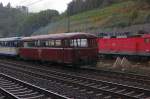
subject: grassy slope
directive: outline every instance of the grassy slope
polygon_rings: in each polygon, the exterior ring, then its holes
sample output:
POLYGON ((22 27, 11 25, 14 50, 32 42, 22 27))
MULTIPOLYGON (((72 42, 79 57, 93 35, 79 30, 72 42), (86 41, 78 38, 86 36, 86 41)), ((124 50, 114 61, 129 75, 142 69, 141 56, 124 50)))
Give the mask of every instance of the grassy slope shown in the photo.
MULTIPOLYGON (((71 32, 78 31, 94 32, 98 32, 103 29, 104 30, 108 28, 110 29, 116 27, 121 27, 121 28, 132 25, 137 24, 141 24, 150 22, 150 9, 145 7, 139 7, 141 6, 137 3, 133 1, 126 1, 128 2, 117 3, 119 4, 114 4, 108 7, 106 7, 102 9, 97 9, 89 11, 75 15, 70 17, 70 28, 71 32)), ((53 33, 66 32, 67 30, 67 19, 65 18, 62 19, 54 23, 52 23, 45 27, 40 29, 36 33, 40 34, 47 33, 53 33)))

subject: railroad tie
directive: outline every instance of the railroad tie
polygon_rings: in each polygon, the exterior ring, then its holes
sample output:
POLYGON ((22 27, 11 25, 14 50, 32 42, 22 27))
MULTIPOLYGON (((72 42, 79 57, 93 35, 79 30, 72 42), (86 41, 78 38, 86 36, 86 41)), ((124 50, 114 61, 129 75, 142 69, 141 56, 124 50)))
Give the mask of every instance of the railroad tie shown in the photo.
POLYGON ((105 97, 103 98, 105 99, 112 99, 112 96, 107 96, 105 97))
POLYGON ((142 93, 135 96, 136 97, 138 98, 144 96, 146 94, 142 93))
POLYGON ((87 92, 86 92, 88 96, 88 99, 92 99, 94 96, 94 91, 89 91, 87 92))
POLYGON ((20 97, 29 96, 40 94, 37 92, 32 92, 30 93, 19 94, 16 96, 20 97))
POLYGON ((95 91, 89 91, 86 93, 91 94, 95 93, 93 92, 95 91))
POLYGON ((86 89, 81 89, 80 92, 86 92, 86 89))
POLYGON ((146 97, 148 98, 144 98, 146 99, 150 99, 150 97, 146 97))
POLYGON ((95 85, 95 83, 94 83, 90 83, 85 85, 90 86, 95 85))
POLYGON ((0 96, 0 99, 5 99, 5 96, 0 96))
POLYGON ((99 99, 102 99, 103 98, 103 94, 101 93, 97 94, 96 93, 96 97, 99 99))
POLYGON ((126 89, 122 89, 122 90, 115 91, 118 93, 122 93, 122 92, 126 91, 126 89))
POLYGON ((99 88, 104 85, 100 84, 96 86, 98 87, 96 88, 99 88))
POLYGON ((17 95, 21 94, 30 93, 34 91, 32 90, 28 90, 24 91, 21 91, 13 94, 17 95))
POLYGON ((100 87, 100 89, 105 89, 110 87, 108 86, 102 86, 104 87, 100 87))
POLYGON ((78 87, 73 88, 77 90, 81 88, 78 87))
POLYGON ((135 93, 135 91, 131 91, 125 94, 126 95, 130 95, 134 93, 135 93))
POLYGON ((29 97, 26 99, 44 99, 45 96, 43 95, 37 95, 35 96, 29 97))
POLYGON ((117 89, 117 87, 113 87, 115 88, 108 89, 108 91, 112 91, 117 89))
POLYGON ((11 92, 18 92, 28 90, 28 88, 23 88, 21 89, 14 89, 8 90, 11 92))
POLYGON ((7 86, 9 85, 2 86, 6 88, 15 87, 19 86, 19 84, 13 84, 11 85, 7 86))

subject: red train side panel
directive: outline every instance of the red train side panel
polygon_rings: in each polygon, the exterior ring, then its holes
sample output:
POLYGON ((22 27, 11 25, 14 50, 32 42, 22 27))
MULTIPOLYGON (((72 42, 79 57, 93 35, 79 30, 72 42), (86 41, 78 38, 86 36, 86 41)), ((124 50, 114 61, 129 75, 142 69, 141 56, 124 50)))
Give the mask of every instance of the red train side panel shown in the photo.
POLYGON ((34 48, 30 49, 32 48, 20 48, 19 53, 20 57, 23 58, 28 59, 39 60, 39 55, 36 53, 38 53, 38 49, 34 48))
POLYGON ((54 62, 65 63, 74 64, 91 63, 95 63, 97 60, 98 50, 96 42, 96 36, 90 34, 84 33, 63 33, 61 34, 52 34, 40 36, 26 37, 22 40, 24 44, 23 45, 20 49, 20 56, 23 58, 34 60, 40 60, 54 62))
POLYGON ((142 55, 149 54, 150 50, 150 36, 146 35, 145 35, 141 37, 137 37, 121 38, 99 38, 98 41, 99 53, 105 53, 110 54, 108 53, 117 54, 137 54, 135 55, 139 54, 142 55))

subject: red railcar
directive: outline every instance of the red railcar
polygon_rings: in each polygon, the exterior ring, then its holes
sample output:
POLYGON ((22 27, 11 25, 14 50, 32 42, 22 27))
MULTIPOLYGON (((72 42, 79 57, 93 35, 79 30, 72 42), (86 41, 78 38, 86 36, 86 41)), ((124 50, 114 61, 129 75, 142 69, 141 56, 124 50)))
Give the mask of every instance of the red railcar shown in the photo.
POLYGON ((39 60, 43 61, 47 61, 63 63, 72 64, 93 63, 94 63, 97 61, 98 49, 96 41, 96 36, 86 33, 62 33, 58 34, 40 35, 38 36, 26 37, 22 39, 23 43, 23 47, 20 48, 20 56, 25 59, 39 60))
POLYGON ((99 53, 102 54, 109 54, 109 55, 111 54, 126 55, 144 56, 150 56, 150 34, 146 34, 142 35, 133 37, 129 37, 113 38, 98 38, 97 42, 98 40, 98 43, 99 53))

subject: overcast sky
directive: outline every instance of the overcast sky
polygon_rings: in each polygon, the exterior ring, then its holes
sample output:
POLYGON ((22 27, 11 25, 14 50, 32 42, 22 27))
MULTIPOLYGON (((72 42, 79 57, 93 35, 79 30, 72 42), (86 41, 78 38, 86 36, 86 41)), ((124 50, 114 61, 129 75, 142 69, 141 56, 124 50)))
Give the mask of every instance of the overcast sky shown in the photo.
POLYGON ((60 12, 62 12, 66 10, 67 6, 67 4, 71 1, 73 0, 0 0, 0 2, 2 2, 5 6, 9 1, 13 7, 20 5, 23 5, 28 7, 30 12, 32 11, 33 12, 39 12, 40 10, 51 9, 55 9, 59 11, 60 12))

